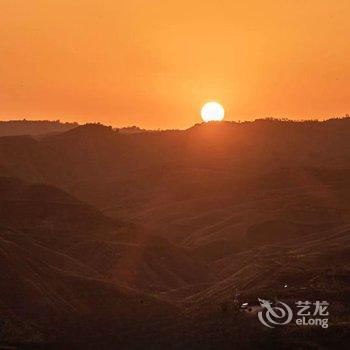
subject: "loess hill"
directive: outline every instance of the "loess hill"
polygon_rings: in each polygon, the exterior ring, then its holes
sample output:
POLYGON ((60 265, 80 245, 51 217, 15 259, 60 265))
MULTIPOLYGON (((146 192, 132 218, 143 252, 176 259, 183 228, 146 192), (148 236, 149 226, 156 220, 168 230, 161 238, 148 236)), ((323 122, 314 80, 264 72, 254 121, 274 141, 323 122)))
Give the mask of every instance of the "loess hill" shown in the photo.
POLYGON ((330 342, 337 335, 339 344, 345 343, 349 324, 348 314, 350 275, 350 118, 316 122, 300 122, 265 120, 243 123, 224 122, 197 125, 188 130, 132 133, 119 132, 99 124, 81 126, 38 138, 30 136, 0 136, 0 280, 1 338, 4 344, 27 341, 42 345, 46 342, 78 341, 86 349, 84 339, 107 348, 119 344, 132 347, 157 341, 159 346, 191 347, 202 343, 202 347, 236 343, 247 325, 254 339, 241 340, 243 349, 266 344, 288 348, 284 340, 292 337, 305 346, 328 346, 322 339, 306 332, 299 333, 288 327, 273 340, 254 320, 239 314, 238 320, 220 314, 220 306, 231 301, 235 290, 239 291, 242 302, 266 298, 330 300, 333 326, 328 331, 330 342))

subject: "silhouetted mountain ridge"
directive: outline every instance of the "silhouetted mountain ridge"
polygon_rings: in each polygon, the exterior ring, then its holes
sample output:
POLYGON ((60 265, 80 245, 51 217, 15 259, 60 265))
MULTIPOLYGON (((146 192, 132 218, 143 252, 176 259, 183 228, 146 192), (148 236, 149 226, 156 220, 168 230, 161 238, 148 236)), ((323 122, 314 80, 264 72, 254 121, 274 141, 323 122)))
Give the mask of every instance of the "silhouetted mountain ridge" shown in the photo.
POLYGON ((0 121, 0 136, 23 135, 42 135, 52 133, 64 132, 73 128, 77 127, 78 123, 62 123, 58 120, 54 121, 46 120, 37 121, 24 119, 22 120, 18 120, 0 121))

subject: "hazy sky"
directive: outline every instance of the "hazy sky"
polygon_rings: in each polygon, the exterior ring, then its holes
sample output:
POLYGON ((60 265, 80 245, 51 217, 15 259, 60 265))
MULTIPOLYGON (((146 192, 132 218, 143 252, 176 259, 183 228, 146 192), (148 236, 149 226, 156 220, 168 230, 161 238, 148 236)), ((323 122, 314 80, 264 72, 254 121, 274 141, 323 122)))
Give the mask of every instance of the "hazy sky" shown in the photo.
POLYGON ((208 100, 216 100, 222 103, 227 111, 226 118, 232 120, 269 116, 299 118, 320 118, 350 113, 350 0, 278 0, 274 1, 192 0, 0 0, 0 118, 55 119, 84 122, 97 121, 117 126, 134 125, 150 128, 184 128, 200 121, 199 112, 202 104, 208 100))

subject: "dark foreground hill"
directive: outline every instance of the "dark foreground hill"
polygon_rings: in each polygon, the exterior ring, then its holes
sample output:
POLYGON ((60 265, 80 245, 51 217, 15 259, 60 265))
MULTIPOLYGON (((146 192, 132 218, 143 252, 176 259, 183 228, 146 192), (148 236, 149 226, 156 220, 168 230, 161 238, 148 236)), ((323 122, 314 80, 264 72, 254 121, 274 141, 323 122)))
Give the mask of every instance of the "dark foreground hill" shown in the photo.
POLYGON ((3 342, 52 342, 76 336, 81 342, 84 337, 97 337, 101 334, 142 331, 145 322, 156 323, 163 319, 169 319, 179 314, 179 307, 149 294, 190 285, 217 281, 204 262, 194 257, 184 248, 175 245, 160 237, 154 236, 142 237, 133 235, 133 227, 108 218, 92 207, 80 201, 63 191, 51 186, 39 184, 32 184, 13 178, 0 178, 0 258, 1 262, 0 295, 2 328, 0 335, 3 342))
POLYGON ((322 122, 283 122, 267 120, 250 123, 217 123, 197 126, 185 131, 121 133, 99 124, 82 126, 65 132, 36 139, 28 136, 1 137, 0 142, 0 242, 1 275, 0 303, 3 326, 1 336, 4 342, 34 342, 36 346, 51 340, 60 348, 165 348, 233 348, 283 348, 294 349, 342 348, 349 330, 350 254, 349 248, 350 206, 350 120, 345 119, 322 122), (330 329, 283 327, 275 331, 266 329, 253 317, 232 311, 234 297, 238 292, 240 302, 279 298, 291 303, 297 300, 328 300, 331 304, 330 329))

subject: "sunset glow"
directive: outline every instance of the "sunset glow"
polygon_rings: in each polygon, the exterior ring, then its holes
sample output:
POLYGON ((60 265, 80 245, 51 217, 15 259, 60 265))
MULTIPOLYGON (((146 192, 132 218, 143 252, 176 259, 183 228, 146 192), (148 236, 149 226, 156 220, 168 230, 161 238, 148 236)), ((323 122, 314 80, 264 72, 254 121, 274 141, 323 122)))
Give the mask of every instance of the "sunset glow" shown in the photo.
POLYGON ((272 1, 241 1, 223 0, 219 2, 192 0, 165 1, 155 0, 105 0, 101 1, 35 0, 4 0, 0 6, 1 66, 0 107, 0 119, 60 119, 64 121, 92 122, 97 121, 116 126, 136 125, 145 128, 188 128, 200 120, 198 110, 203 102, 216 95, 230 113, 229 119, 251 120, 258 117, 325 118, 349 113, 350 49, 348 34, 350 30, 350 0, 272 1))

